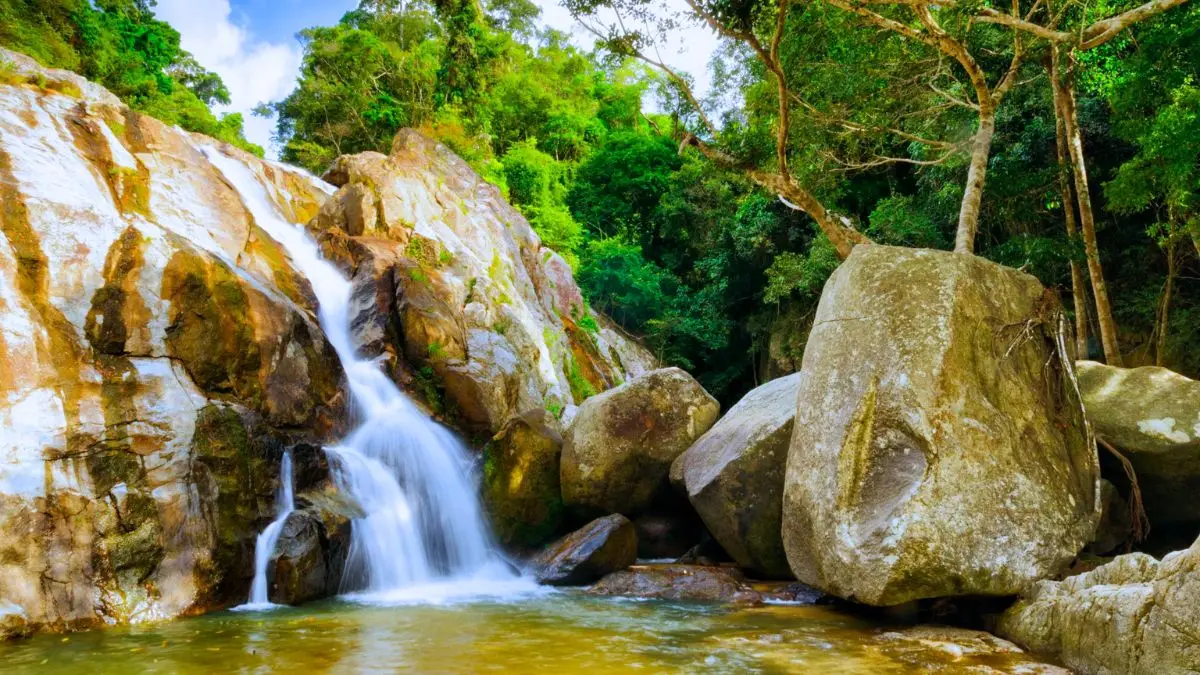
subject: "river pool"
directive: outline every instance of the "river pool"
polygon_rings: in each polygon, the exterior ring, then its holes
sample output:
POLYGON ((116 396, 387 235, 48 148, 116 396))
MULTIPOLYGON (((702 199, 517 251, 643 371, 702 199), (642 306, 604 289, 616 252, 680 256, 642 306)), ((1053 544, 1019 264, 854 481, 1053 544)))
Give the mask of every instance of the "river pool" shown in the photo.
POLYGON ((339 600, 262 612, 223 612, 163 623, 64 635, 46 635, 0 647, 0 671, 7 673, 77 673, 85 675, 151 673, 470 673, 788 673, 1041 672, 1041 665, 1023 654, 974 651, 970 640, 948 642, 927 634, 909 634, 824 606, 771 605, 747 608, 596 598, 565 591, 541 593, 518 601, 382 606, 339 600))

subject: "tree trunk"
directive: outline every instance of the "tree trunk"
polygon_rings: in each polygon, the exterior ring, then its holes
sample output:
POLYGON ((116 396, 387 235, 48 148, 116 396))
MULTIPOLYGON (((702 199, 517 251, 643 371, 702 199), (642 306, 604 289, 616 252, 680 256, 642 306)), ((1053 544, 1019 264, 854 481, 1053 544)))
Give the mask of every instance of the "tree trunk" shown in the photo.
POLYGON ((1167 346, 1167 340, 1169 329, 1169 314, 1175 276, 1177 275, 1176 245, 1174 238, 1167 241, 1165 252, 1168 269, 1160 306, 1156 346, 1156 366, 1165 367, 1167 346))
POLYGON ((840 259, 845 260, 857 244, 870 243, 870 239, 854 228, 850 218, 830 211, 814 196, 791 180, 774 173, 751 170, 746 173, 754 182, 778 195, 788 205, 811 216, 833 245, 840 259))
MULTIPOLYGON (((1059 108, 1059 97, 1055 96, 1056 118, 1056 143, 1060 191, 1063 207, 1067 233, 1070 241, 1074 242, 1078 235, 1075 207, 1069 176, 1069 153, 1067 146, 1064 116, 1059 108)), ((1072 291, 1075 319, 1076 357, 1085 360, 1088 356, 1087 295, 1082 271, 1077 261, 1072 258, 1069 264, 1072 283, 1072 291)))
POLYGON ((974 252, 974 243, 978 229, 979 217, 991 148, 995 132, 995 114, 989 101, 980 101, 979 127, 973 141, 972 152, 966 186, 961 204, 955 247, 956 252, 970 254, 974 252))
POLYGON ((1062 72, 1060 56, 1056 47, 1052 63, 1052 83, 1055 97, 1063 113, 1064 128, 1066 133, 1079 210, 1080 223, 1096 306, 1098 326, 1106 362, 1110 365, 1120 367, 1123 363, 1117 338, 1117 331, 1108 295, 1099 253, 1080 128, 1078 122, 1074 88, 1073 68, 1068 67, 1068 72, 1062 72))

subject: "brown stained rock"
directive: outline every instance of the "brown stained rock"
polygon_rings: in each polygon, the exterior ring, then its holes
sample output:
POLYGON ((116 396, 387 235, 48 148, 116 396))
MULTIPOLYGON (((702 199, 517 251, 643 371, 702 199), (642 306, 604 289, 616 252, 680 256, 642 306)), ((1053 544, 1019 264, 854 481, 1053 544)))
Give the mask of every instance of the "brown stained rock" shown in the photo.
POLYGON ((588 593, 596 595, 631 597, 645 599, 741 604, 757 604, 763 601, 762 595, 753 589, 734 568, 682 565, 638 565, 629 569, 607 575, 589 589, 588 593))
POLYGON ((860 245, 826 284, 805 353, 784 489, 782 536, 789 564, 797 579, 840 597, 878 606, 946 595, 1011 595, 1064 569, 1093 536, 1100 509, 1098 457, 1085 432, 1082 408, 1071 381, 1061 329, 1066 325, 1054 300, 1033 277, 976 257, 946 252, 860 245))
POLYGON ((331 514, 323 514, 313 509, 303 509, 292 513, 285 522, 268 568, 268 581, 269 597, 272 602, 293 605, 332 596, 338 592, 350 539, 350 523, 348 519, 331 514))
POLYGON ((617 512, 632 516, 644 512, 667 487, 668 472, 672 462, 717 421, 720 405, 688 374, 676 367, 655 371, 587 400, 582 404, 565 436, 561 473, 564 503, 582 513, 617 512))
POLYGON ((604 576, 632 565, 636 561, 637 549, 636 534, 632 523, 624 516, 613 514, 593 521, 576 531, 554 542, 529 562, 528 567, 539 583, 557 586, 576 586, 588 584, 604 576))
POLYGON ((530 411, 511 421, 485 446, 482 494, 484 506, 498 541, 506 547, 536 546, 545 542, 557 533, 564 515, 559 476, 559 462, 563 442, 554 417, 544 410, 530 411))
POLYGON ((524 217, 463 161, 444 146, 408 128, 397 135, 390 154, 367 153, 339 158, 325 178, 340 188, 309 226, 321 241, 327 255, 354 277, 355 293, 352 322, 381 354, 380 339, 392 341, 390 353, 402 356, 420 377, 410 391, 447 420, 476 432, 496 433, 510 420, 530 409, 566 407, 654 368, 654 358, 634 340, 611 328, 606 320, 587 311, 568 264, 542 244, 524 217), (393 298, 385 301, 378 292, 391 283, 393 298))
POLYGON ((786 462, 793 429, 800 374, 795 374, 769 382, 753 390, 734 406, 672 465, 672 481, 682 484, 683 490, 713 536, 740 565, 772 578, 787 578, 791 576, 781 538, 783 485, 786 462))
POLYGON ((44 89, 0 85, 0 250, 0 297, 7 298, 0 327, 0 452, 6 458, 0 506, 0 598, 17 606, 31 629, 69 629, 174 616, 244 599, 254 538, 271 509, 279 452, 298 440, 318 441, 334 428, 344 403, 341 366, 317 325, 313 293, 281 248, 257 225, 237 193, 196 147, 209 145, 244 164, 285 218, 296 223, 313 216, 328 190, 310 177, 131 111, 104 90, 74 75, 41 68, 27 58, 0 49, 0 58, 28 76, 62 84, 44 89))

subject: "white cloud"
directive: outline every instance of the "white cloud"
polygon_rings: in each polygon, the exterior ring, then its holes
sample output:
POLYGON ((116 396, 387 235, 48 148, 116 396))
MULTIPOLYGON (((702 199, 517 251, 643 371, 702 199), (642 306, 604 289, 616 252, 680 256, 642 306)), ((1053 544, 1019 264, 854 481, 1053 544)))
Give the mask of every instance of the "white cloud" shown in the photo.
MULTIPOLYGON (((711 91, 712 79, 708 65, 719 46, 719 39, 715 32, 706 26, 695 22, 687 22, 685 26, 670 37, 667 43, 659 44, 661 60, 674 70, 690 74, 694 79, 694 87, 696 95, 703 98, 711 91)), ((542 11, 542 20, 546 25, 571 35, 576 44, 589 49, 595 44, 594 36, 575 21, 569 12, 556 0, 534 0, 542 11)), ((662 0, 658 10, 663 16, 690 12, 685 0, 662 0)))
POLYGON ((168 22, 181 33, 183 49, 191 52, 202 66, 220 75, 230 92, 231 105, 218 107, 217 112, 241 112, 246 119, 246 138, 268 149, 269 154, 276 155, 269 140, 274 127, 273 120, 253 117, 251 110, 260 103, 279 100, 287 96, 294 88, 302 57, 299 45, 281 44, 256 40, 248 30, 234 23, 229 0, 159 0, 155 9, 157 17, 168 22))

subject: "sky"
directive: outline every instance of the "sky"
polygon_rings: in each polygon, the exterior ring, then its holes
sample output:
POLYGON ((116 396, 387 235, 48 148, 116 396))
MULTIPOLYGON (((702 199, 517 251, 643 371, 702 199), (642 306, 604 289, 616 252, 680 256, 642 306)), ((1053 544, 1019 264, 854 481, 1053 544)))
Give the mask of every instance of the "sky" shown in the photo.
MULTIPOLYGON (((260 103, 282 100, 294 89, 302 57, 302 49, 294 35, 306 27, 335 24, 345 12, 357 6, 359 0, 158 0, 155 13, 181 32, 183 48, 193 54, 201 65, 221 76, 230 92, 231 105, 218 108, 216 112, 241 112, 245 117, 247 138, 267 149, 270 156, 275 157, 278 150, 270 143, 275 121, 252 116, 251 111, 260 103)), ((717 37, 706 28, 698 26, 681 32, 661 52, 663 59, 674 68, 689 73, 695 78, 697 93, 703 97, 710 83, 707 65, 717 46, 717 37)), ((572 35, 579 47, 591 48, 593 40, 555 0, 533 0, 542 8, 542 23, 572 35)), ((667 7, 677 9, 685 6, 683 0, 664 0, 667 7)))

